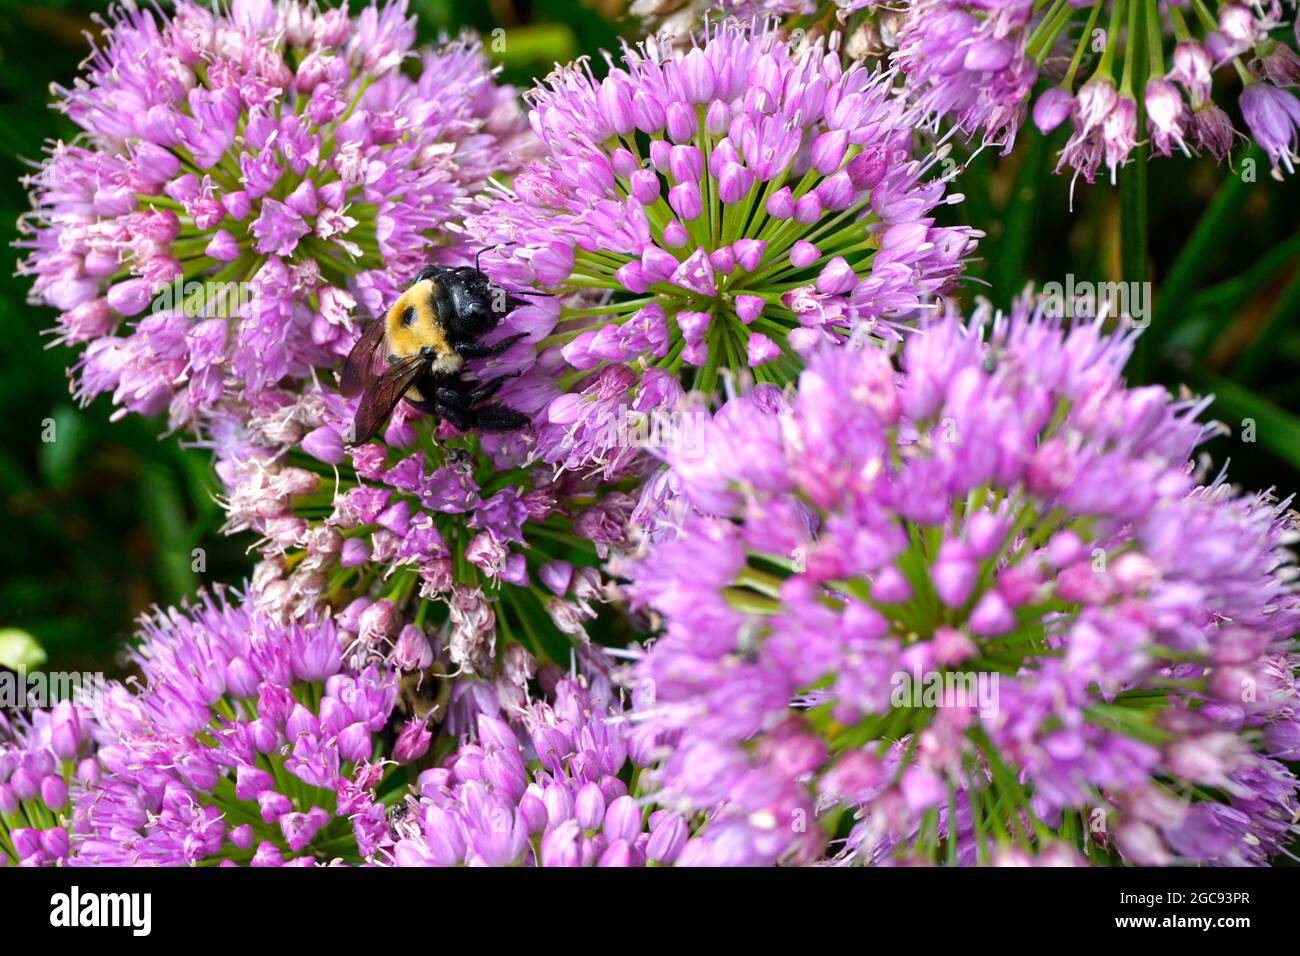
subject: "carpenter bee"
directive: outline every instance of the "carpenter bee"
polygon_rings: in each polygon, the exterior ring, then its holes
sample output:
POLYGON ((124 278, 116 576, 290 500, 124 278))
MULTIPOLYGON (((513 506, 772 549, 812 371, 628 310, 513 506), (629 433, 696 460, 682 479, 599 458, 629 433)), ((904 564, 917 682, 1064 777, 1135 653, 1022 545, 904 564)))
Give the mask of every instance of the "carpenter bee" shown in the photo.
POLYGON ((478 266, 469 267, 426 266, 383 318, 370 322, 346 359, 340 379, 340 389, 345 398, 362 394, 349 443, 360 444, 375 436, 402 398, 419 410, 445 420, 462 431, 513 431, 524 427, 530 420, 523 414, 505 407, 485 405, 509 376, 484 383, 463 379, 465 360, 501 354, 527 333, 518 333, 490 346, 477 341, 497 326, 502 313, 523 303, 492 285, 478 266))

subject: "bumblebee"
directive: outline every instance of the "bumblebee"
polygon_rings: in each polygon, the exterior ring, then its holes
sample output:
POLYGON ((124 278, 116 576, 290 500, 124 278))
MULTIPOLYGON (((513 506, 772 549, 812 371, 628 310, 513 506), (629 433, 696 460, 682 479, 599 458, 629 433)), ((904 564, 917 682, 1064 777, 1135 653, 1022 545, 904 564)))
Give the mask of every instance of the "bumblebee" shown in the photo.
MULTIPOLYGON (((407 672, 401 675, 398 682, 394 713, 384 732, 390 753, 407 721, 414 719, 424 721, 426 728, 432 731, 444 722, 450 702, 452 683, 443 665, 435 660, 428 668, 407 672)), ((430 750, 426 755, 413 762, 410 766, 417 772, 435 765, 434 751, 430 750)))
POLYGON ((362 444, 378 433, 395 407, 403 399, 420 411, 447 421, 461 431, 514 431, 527 426, 529 419, 522 413, 487 402, 510 376, 483 383, 462 378, 465 360, 499 355, 527 334, 517 333, 489 346, 478 341, 498 325, 501 315, 523 302, 493 286, 476 264, 471 267, 426 266, 382 319, 370 322, 347 357, 340 379, 340 389, 345 398, 362 394, 349 444, 362 444))
MULTIPOLYGON (((431 666, 422 670, 409 672, 402 675, 398 683, 396 706, 399 713, 408 718, 426 719, 431 713, 440 720, 451 697, 451 683, 442 664, 435 661, 431 666)), ((402 721, 395 721, 398 726, 402 721)))

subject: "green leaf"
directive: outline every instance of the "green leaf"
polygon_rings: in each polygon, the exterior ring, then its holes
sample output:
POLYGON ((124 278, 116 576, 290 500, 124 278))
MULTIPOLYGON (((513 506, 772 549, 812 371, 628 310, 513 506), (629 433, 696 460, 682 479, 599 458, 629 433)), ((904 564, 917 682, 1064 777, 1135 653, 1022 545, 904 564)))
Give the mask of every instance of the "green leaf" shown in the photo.
MULTIPOLYGON (((1263 289, 1279 269, 1288 264, 1300 253, 1300 233, 1268 250, 1244 273, 1221 282, 1196 294, 1188 304, 1189 327, 1195 321, 1196 334, 1190 337, 1188 345, 1202 361, 1213 347, 1218 335, 1231 335, 1234 322, 1243 306, 1263 289)), ((1267 349, 1273 332, 1277 327, 1278 315, 1277 310, 1255 334, 1246 349, 1267 349)), ((1287 304, 1285 293, 1278 309, 1285 311, 1287 304)))
POLYGON ((38 465, 45 482, 52 488, 66 487, 77 474, 78 459, 86 443, 87 433, 80 415, 75 408, 67 405, 60 405, 41 423, 42 439, 38 454, 38 465))
POLYGON ((176 476, 165 465, 150 463, 142 467, 139 479, 141 509, 152 530, 157 546, 157 568, 163 593, 169 602, 174 602, 194 592, 199 583, 192 569, 192 557, 191 552, 193 535, 190 523, 185 514, 184 501, 176 476))
POLYGON ((1234 311, 1260 290, 1263 285, 1284 265, 1288 264, 1300 251, 1300 233, 1271 247, 1245 272, 1218 283, 1197 293, 1190 302, 1190 308, 1195 311, 1214 310, 1234 311))
POLYGON ((1300 468, 1300 418, 1281 408, 1262 396, 1229 380, 1205 372, 1195 377, 1199 387, 1214 394, 1215 400, 1211 410, 1215 417, 1230 425, 1236 434, 1246 418, 1254 421, 1254 437, 1259 444, 1276 456, 1296 468, 1300 468))
POLYGON ((1232 369, 1233 380, 1241 383, 1252 384, 1258 381, 1270 360, 1277 355, 1279 334, 1300 317, 1300 275, 1295 275, 1279 297, 1271 313, 1257 332, 1249 346, 1245 348, 1232 369))
MULTIPOLYGON (((1121 211, 1121 267, 1124 281, 1130 283, 1146 283, 1150 278, 1148 242, 1149 236, 1148 146, 1140 142, 1133 151, 1131 160, 1118 177, 1121 211)), ((1140 130, 1145 128, 1145 109, 1143 96, 1148 70, 1145 34, 1148 18, 1140 14, 1137 0, 1130 0, 1128 15, 1129 42, 1126 46, 1122 86, 1126 94, 1135 91, 1136 128, 1140 130)), ((1138 338, 1128 372, 1135 380, 1146 380, 1148 364, 1147 354, 1152 337, 1148 333, 1138 338)))
POLYGON ((1004 212, 1004 230, 996 256, 989 264, 989 278, 996 301, 1007 307, 1025 284, 1025 264, 1034 239, 1035 227, 1040 205, 1041 183, 1048 169, 1049 153, 1047 137, 1034 136, 1029 138, 1023 161, 1004 212))
POLYGON ((495 60, 507 65, 565 62, 572 60, 577 53, 577 39, 572 29, 565 23, 541 23, 527 26, 514 26, 497 34, 484 37, 484 50, 495 60))
MULTIPOLYGON (((1152 323, 1161 328, 1161 337, 1168 335, 1167 326, 1176 325, 1187 317, 1184 311, 1188 298, 1205 277, 1206 263, 1214 260, 1216 246, 1222 242, 1230 222, 1240 211, 1245 183, 1241 176, 1229 174, 1220 187, 1214 200, 1199 221, 1163 280, 1152 323)), ((1253 158, 1257 165, 1263 161, 1263 154, 1253 145, 1242 159, 1253 158)))

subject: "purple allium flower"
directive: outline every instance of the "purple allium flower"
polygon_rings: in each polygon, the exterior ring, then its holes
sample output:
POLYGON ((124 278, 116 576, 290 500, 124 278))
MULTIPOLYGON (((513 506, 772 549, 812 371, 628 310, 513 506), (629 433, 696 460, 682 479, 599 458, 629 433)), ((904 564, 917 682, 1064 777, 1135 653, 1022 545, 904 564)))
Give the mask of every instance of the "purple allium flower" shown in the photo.
POLYGON ((1275 172, 1281 167, 1288 172, 1294 172, 1294 165, 1300 158, 1296 151, 1299 138, 1296 131, 1300 128, 1300 101, 1293 93, 1264 82, 1250 84, 1243 92, 1241 98, 1242 113, 1255 140, 1271 159, 1275 172))
POLYGON ((1295 87, 1300 76, 1300 59, 1290 45, 1269 35, 1282 21, 1283 5, 1222 4, 1215 22, 1204 6, 1194 6, 1190 26, 1180 4, 1069 3, 1066 7, 1035 4, 1026 0, 914 0, 905 7, 895 60, 904 77, 907 95, 937 124, 941 119, 968 136, 1009 151, 1032 101, 1033 120, 1040 131, 1049 132, 1070 116, 1073 131, 1057 165, 1091 182, 1103 162, 1115 174, 1139 141, 1135 106, 1138 95, 1146 99, 1148 133, 1156 156, 1201 149, 1222 160, 1236 134, 1230 119, 1210 99, 1213 73, 1230 65, 1247 82, 1239 106, 1252 137, 1271 157, 1275 169, 1289 169, 1294 158, 1295 98, 1279 87, 1295 87), (1150 79, 1145 90, 1134 88, 1133 63, 1145 59, 1150 79), (1131 40, 1140 17, 1146 17, 1147 48, 1136 52, 1131 40), (1043 77, 1059 82, 1033 101, 1034 84, 1043 77), (1102 50, 1093 49, 1098 37, 1106 44, 1102 50))
POLYGON ((1175 146, 1187 153, 1185 137, 1189 121, 1189 113, 1173 83, 1167 80, 1153 79, 1146 84, 1144 99, 1153 152, 1163 156, 1169 156, 1175 146))
POLYGON ((255 531, 265 560, 254 577, 252 595, 259 609, 286 619, 327 604, 339 609, 356 600, 382 601, 391 612, 387 622, 346 627, 372 650, 416 619, 438 630, 451 670, 491 677, 498 651, 518 640, 543 659, 568 664, 570 643, 587 641, 584 622, 595 616, 591 602, 604 600, 596 565, 622 538, 621 517, 630 507, 617 492, 602 493, 594 476, 555 475, 550 467, 531 461, 529 438, 519 435, 459 435, 446 424, 434 431, 425 418, 401 406, 395 411, 384 442, 344 448, 341 437, 353 410, 331 387, 313 385, 298 393, 264 390, 257 403, 227 403, 203 419, 223 485, 228 532, 255 531), (552 572, 558 559, 569 569, 562 586, 552 572))
POLYGON ((682 856, 685 863, 808 861, 829 850, 844 860, 875 863, 917 859, 997 862, 1008 847, 1069 860, 1259 864, 1280 851, 1295 831, 1297 781, 1280 761, 1296 754, 1296 657, 1289 644, 1300 622, 1288 503, 1235 491, 1219 479, 1199 485, 1188 456, 1211 429, 1196 420, 1205 402, 1171 398, 1161 387, 1127 388, 1121 376, 1134 334, 1104 334, 1097 322, 1063 327, 1019 305, 1011 317, 937 318, 908 338, 896 368, 887 349, 847 347, 816 352, 792 396, 763 385, 722 405, 693 449, 670 450, 671 480, 683 504, 650 537, 648 554, 629 568, 631 595, 663 616, 666 629, 636 668, 639 725, 681 737, 654 773, 660 803, 709 818, 682 856), (843 819, 848 843, 826 845, 843 819))
POLYGON ((297 865, 334 861, 359 862, 374 855, 386 833, 384 808, 373 795, 385 772, 376 736, 388 726, 397 696, 397 674, 382 662, 372 661, 358 668, 347 662, 334 620, 309 614, 294 623, 280 623, 218 593, 185 610, 162 611, 143 621, 143 642, 134 653, 144 679, 137 693, 119 685, 111 689, 99 718, 115 739, 97 751, 103 776, 76 796, 70 863, 78 865, 182 865, 199 863, 297 865))
POLYGON ((514 169, 527 132, 511 89, 499 86, 476 44, 464 40, 424 54, 413 53, 414 25, 403 0, 363 8, 358 16, 293 0, 255 0, 223 13, 183 1, 171 15, 129 4, 112 15, 82 77, 59 93, 58 105, 84 132, 73 145, 58 144, 31 180, 34 209, 24 220, 25 273, 34 276, 32 299, 60 310, 58 340, 85 348, 74 370, 74 390, 83 402, 108 392, 121 413, 170 411, 172 427, 189 425, 227 393, 251 397, 282 379, 305 379, 314 368, 334 366, 355 340, 354 308, 377 314, 408 278, 429 261, 467 263, 471 254, 459 233, 444 228, 491 174, 514 169))
POLYGON ((688 846, 689 832, 686 820, 671 810, 642 811, 645 801, 632 793, 619 775, 627 763, 640 767, 653 749, 645 733, 620 719, 622 707, 615 701, 599 698, 592 688, 566 677, 555 686, 552 703, 536 701, 508 720, 481 712, 474 727, 476 742, 466 742, 439 767, 422 773, 413 804, 394 826, 394 841, 386 853, 397 866, 509 865, 552 866, 635 866, 673 864, 688 846))
POLYGON ((982 132, 985 142, 1009 150, 1024 119, 1026 104, 1037 77, 1038 65, 1027 49, 1028 30, 1033 14, 1033 4, 1024 0, 986 4, 965 3, 960 0, 915 0, 909 5, 900 35, 897 61, 918 104, 929 115, 950 117, 953 125, 969 137, 982 132))
POLYGON ((797 372, 800 350, 821 339, 842 339, 852 325, 867 325, 884 339, 897 336, 892 323, 907 318, 954 279, 978 232, 933 226, 933 209, 946 202, 942 178, 926 178, 935 162, 910 159, 913 115, 893 92, 889 76, 856 65, 844 67, 820 40, 792 51, 770 26, 729 21, 686 50, 664 51, 653 41, 625 50, 600 80, 583 64, 560 69, 530 94, 531 123, 547 154, 518 175, 510 191, 498 190, 466 224, 483 245, 500 247, 483 257, 484 267, 505 287, 587 294, 577 301, 553 300, 544 316, 531 304, 504 318, 505 327, 527 322, 545 336, 535 373, 515 384, 554 398, 536 403, 541 457, 566 467, 597 466, 612 475, 630 455, 620 433, 629 424, 675 412, 683 386, 712 391, 722 370, 751 371, 759 381, 788 382, 797 372))
POLYGON ((62 701, 49 710, 33 710, 28 717, 10 720, 0 713, 0 864, 27 866, 56 865, 66 860, 69 852, 69 822, 72 816, 72 802, 83 787, 92 786, 99 780, 100 768, 94 757, 99 733, 91 708, 71 701, 62 701))

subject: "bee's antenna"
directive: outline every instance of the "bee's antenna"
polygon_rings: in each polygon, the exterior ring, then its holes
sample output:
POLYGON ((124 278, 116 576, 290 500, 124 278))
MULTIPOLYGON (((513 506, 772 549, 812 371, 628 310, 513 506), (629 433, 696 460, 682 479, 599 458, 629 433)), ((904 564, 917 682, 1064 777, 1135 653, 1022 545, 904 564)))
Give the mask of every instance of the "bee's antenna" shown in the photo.
MULTIPOLYGON (((491 251, 498 251, 504 248, 508 248, 517 244, 512 242, 510 243, 500 243, 494 246, 490 247, 491 251)), ((475 262, 474 269, 479 272, 479 261, 483 253, 489 250, 487 247, 479 250, 475 257, 475 262)))

